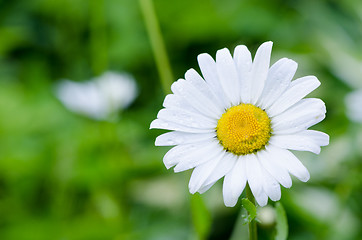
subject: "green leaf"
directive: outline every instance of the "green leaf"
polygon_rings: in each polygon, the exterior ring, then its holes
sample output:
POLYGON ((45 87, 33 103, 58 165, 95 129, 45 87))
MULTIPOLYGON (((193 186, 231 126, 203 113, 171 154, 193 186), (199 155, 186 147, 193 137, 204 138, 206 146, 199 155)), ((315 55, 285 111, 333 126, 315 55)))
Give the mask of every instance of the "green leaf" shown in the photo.
POLYGON ((275 208, 276 206, 276 233, 275 240, 286 240, 288 236, 288 223, 287 218, 283 205, 279 202, 277 202, 275 208))
POLYGON ((255 205, 248 199, 247 198, 243 198, 242 201, 242 206, 247 210, 248 214, 248 216, 244 217, 245 221, 246 221, 245 224, 248 223, 249 223, 254 220, 257 214, 257 210, 255 205))
POLYGON ((202 195, 195 193, 197 194, 192 195, 191 200, 191 207, 193 224, 198 236, 198 239, 202 240, 207 238, 208 235, 211 227, 211 215, 206 206, 201 196, 202 195))

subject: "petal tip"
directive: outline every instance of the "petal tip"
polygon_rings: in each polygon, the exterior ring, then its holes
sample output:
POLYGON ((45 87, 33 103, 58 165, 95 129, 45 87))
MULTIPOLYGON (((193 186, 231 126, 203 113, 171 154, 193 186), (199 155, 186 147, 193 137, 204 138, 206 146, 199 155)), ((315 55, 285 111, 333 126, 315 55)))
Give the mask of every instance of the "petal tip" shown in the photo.
POLYGON ((309 173, 304 176, 300 178, 298 179, 303 182, 307 182, 310 178, 310 176, 309 172, 307 172, 309 173))
POLYGON ((161 135, 157 137, 156 136, 155 143, 154 142, 155 146, 162 146, 161 139, 160 137, 163 135, 161 135))
POLYGON ((185 74, 185 78, 186 80, 190 78, 194 73, 195 75, 196 70, 192 68, 191 68, 187 70, 185 74))
POLYGON ((224 199, 224 203, 226 207, 234 207, 236 205, 236 201, 234 202, 233 200, 232 202, 226 201, 224 199))
POLYGON ((202 53, 197 56, 198 61, 199 61, 206 58, 213 58, 207 53, 202 53))
POLYGON ((229 50, 230 49, 225 48, 218 50, 216 53, 216 62, 225 61, 227 61, 225 60, 229 58, 227 57, 232 55, 231 54, 229 50))
POLYGON ((258 49, 258 50, 263 49, 270 51, 271 51, 272 45, 273 47, 273 43, 272 41, 268 41, 263 43, 262 43, 258 49))
POLYGON ((167 170, 168 170, 173 166, 169 165, 164 164, 167 170))
POLYGON ((268 201, 269 200, 263 201, 260 200, 258 201, 257 202, 260 207, 263 207, 267 205, 268 201))
POLYGON ((154 125, 156 125, 155 121, 158 119, 153 120, 150 124, 149 129, 154 129, 158 127, 154 125))
POLYGON ((189 186, 189 190, 190 194, 194 194, 198 191, 196 189, 192 188, 189 186))

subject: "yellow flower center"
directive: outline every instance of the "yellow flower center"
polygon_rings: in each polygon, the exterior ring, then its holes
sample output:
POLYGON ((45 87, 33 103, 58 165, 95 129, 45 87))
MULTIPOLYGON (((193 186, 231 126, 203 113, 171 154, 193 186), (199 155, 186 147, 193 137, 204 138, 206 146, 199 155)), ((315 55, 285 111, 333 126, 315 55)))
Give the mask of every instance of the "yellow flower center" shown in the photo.
POLYGON ((255 152, 263 148, 268 142, 271 135, 271 131, 270 120, 265 111, 251 104, 240 104, 240 105, 229 108, 221 117, 218 121, 217 128, 216 126, 217 137, 224 149, 237 155, 244 155, 255 152))

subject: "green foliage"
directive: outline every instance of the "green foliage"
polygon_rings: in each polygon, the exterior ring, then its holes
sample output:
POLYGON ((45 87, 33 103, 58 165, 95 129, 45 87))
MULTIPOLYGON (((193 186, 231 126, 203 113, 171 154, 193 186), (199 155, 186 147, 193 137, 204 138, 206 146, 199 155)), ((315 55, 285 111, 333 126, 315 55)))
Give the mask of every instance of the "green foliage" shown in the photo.
POLYGON ((196 194, 192 195, 191 198, 191 208, 193 224, 198 236, 198 239, 202 240, 203 239, 207 239, 208 235, 210 231, 211 223, 212 222, 211 215, 205 204, 204 200, 202 199, 201 195, 196 193, 196 194))
POLYGON ((257 209, 255 205, 248 199, 247 198, 243 198, 242 201, 242 205, 247 211, 248 213, 245 217, 244 215, 244 220, 245 220, 244 224, 248 224, 249 223, 255 219, 257 215, 257 209))
MULTIPOLYGON (((154 147, 155 137, 164 132, 160 130, 149 130, 149 124, 156 116, 164 97, 138 1, 132 0, 51 0, 28 1, 0 1, 0 240, 97 239, 147 239, 193 239, 198 238, 227 239, 239 213, 236 208, 228 208, 223 205, 219 182, 203 195, 207 208, 199 195, 192 196, 191 213, 188 209, 187 173, 175 174, 163 166, 162 159, 169 147, 154 147), (106 70, 125 71, 135 76, 139 89, 139 95, 129 108, 119 112, 117 122, 98 122, 68 111, 54 96, 54 84, 64 78, 82 82, 100 74, 106 70)), ((207 0, 153 1, 176 81, 189 69, 194 67, 198 72, 197 55, 206 52, 214 57, 218 49, 226 47, 232 50, 238 44, 246 44, 254 54, 257 46, 268 40, 274 41, 272 63, 284 56, 299 62, 297 76, 316 75, 323 85, 309 96, 321 98, 327 105, 327 119, 313 128, 329 133, 332 145, 323 148, 320 155, 305 153, 297 154, 312 174, 310 181, 303 184, 293 178, 293 188, 282 190, 282 199, 289 224, 289 239, 353 240, 362 238, 360 224, 362 217, 361 139, 362 127, 360 123, 351 122, 346 116, 345 96, 352 90, 362 88, 360 70, 362 55, 361 0, 335 1, 228 0, 224 1, 207 0)), ((282 205, 277 204, 277 238, 285 240, 288 227, 282 205)), ((260 239, 269 239, 273 236, 274 228, 260 224, 258 232, 260 239)), ((243 206, 255 217, 255 206, 242 199, 243 206)))
POLYGON ((286 240, 288 236, 288 222, 287 218, 283 205, 279 202, 277 202, 275 206, 276 212, 276 234, 275 239, 278 240, 286 240))

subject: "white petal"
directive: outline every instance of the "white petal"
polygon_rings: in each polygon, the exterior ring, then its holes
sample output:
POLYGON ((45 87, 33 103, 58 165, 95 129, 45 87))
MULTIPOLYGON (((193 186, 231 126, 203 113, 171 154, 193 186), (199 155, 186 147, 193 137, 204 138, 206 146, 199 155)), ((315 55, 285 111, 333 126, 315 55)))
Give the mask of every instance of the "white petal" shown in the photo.
POLYGON ((168 151, 165 155, 163 159, 163 161, 167 169, 168 169, 177 164, 181 160, 181 156, 182 156, 190 152, 191 152, 201 148, 200 147, 208 143, 206 142, 200 142, 202 143, 189 144, 183 145, 179 145, 174 147, 168 151))
POLYGON ((191 105, 196 109, 202 113, 204 115, 211 118, 219 119, 219 118, 223 113, 225 111, 213 103, 211 99, 210 99, 205 96, 189 82, 182 79, 179 79, 179 80, 173 83, 171 87, 171 89, 175 94, 180 96, 191 105))
POLYGON ((263 178, 261 172, 260 165, 255 155, 253 154, 247 154, 249 155, 245 155, 246 167, 246 173, 248 182, 251 190, 254 196, 254 197, 259 196, 263 191, 263 187, 262 189, 263 183, 263 178))
POLYGON ((197 114, 202 114, 200 111, 195 108, 188 102, 180 96, 179 95, 171 94, 167 94, 165 98, 163 104, 164 107, 168 109, 183 109, 188 112, 191 112, 197 114))
POLYGON ((174 169, 175 172, 179 172, 187 170, 198 166, 216 157, 225 151, 220 145, 218 141, 214 140, 210 141, 207 142, 209 143, 200 147, 196 150, 191 153, 186 153, 186 154, 179 157, 179 161, 174 169))
POLYGON ((289 188, 292 186, 292 181, 285 166, 278 164, 278 161, 275 159, 280 157, 279 156, 275 154, 275 153, 266 149, 267 150, 262 150, 257 153, 258 158, 263 168, 275 178, 278 182, 284 186, 284 187, 289 188))
POLYGON ((319 80, 314 76, 306 76, 292 81, 289 87, 275 102, 269 109, 267 109, 268 116, 272 117, 277 115, 281 113, 299 101, 303 98, 308 94, 317 88, 320 84, 319 80))
POLYGON ((241 102, 246 103, 250 103, 251 101, 251 87, 252 81, 251 77, 252 59, 251 54, 247 47, 243 45, 240 45, 235 48, 234 53, 234 61, 236 65, 237 70, 240 83, 240 88, 241 102))
POLYGON ((161 135, 156 138, 155 145, 158 146, 168 146, 185 144, 194 143, 206 140, 213 139, 216 137, 216 133, 211 133, 213 132, 207 133, 190 133, 184 132, 175 131, 171 132, 168 132, 161 135))
POLYGON ((319 155, 320 151, 320 146, 325 146, 329 144, 329 136, 325 133, 313 130, 306 130, 290 135, 276 135, 271 137, 270 143, 281 148, 302 151, 309 151, 319 155))
POLYGON ((268 195, 271 200, 276 201, 280 200, 281 195, 281 191, 279 183, 264 169, 262 167, 261 169, 263 177, 263 186, 264 192, 268 195))
POLYGON ((320 146, 327 146, 329 143, 329 135, 319 131, 313 130, 306 130, 299 133, 298 134, 309 137, 313 141, 320 146))
POLYGON ((231 153, 226 152, 223 157, 221 161, 220 160, 217 166, 216 166, 214 170, 210 175, 205 181, 203 184, 203 185, 207 185, 213 182, 215 182, 219 179, 226 175, 234 166, 237 159, 237 156, 231 153))
MULTIPOLYGON (((175 165, 180 163, 181 161, 185 161, 185 159, 189 159, 191 155, 192 156, 197 154, 200 152, 204 152, 205 149, 209 151, 210 154, 210 145, 215 146, 213 143, 217 141, 213 140, 207 140, 205 141, 199 142, 191 144, 179 145, 174 147, 168 151, 165 155, 163 159, 163 161, 167 169, 168 169, 175 165)), ((201 158, 200 161, 202 160, 201 158)))
POLYGON ((282 149, 271 144, 269 144, 266 148, 276 153, 279 157, 280 158, 276 159, 279 163, 287 168, 290 174, 294 175, 296 177, 300 180, 304 182, 308 181, 310 177, 310 175, 308 171, 305 166, 301 163, 295 155, 289 151, 284 149, 282 149))
POLYGON ((272 144, 281 148, 300 151, 308 151, 312 152, 316 154, 319 154, 321 150, 320 146, 313 141, 310 137, 302 135, 301 135, 297 133, 296 134, 286 135, 276 135, 271 137, 269 142, 272 144))
POLYGON ((196 113, 188 112, 182 109, 173 109, 167 108, 165 109, 161 109, 158 113, 157 118, 166 121, 176 123, 180 125, 188 126, 193 128, 210 129, 210 130, 215 129, 217 124, 217 120, 212 119, 196 113))
POLYGON ((202 164, 198 166, 193 170, 189 183, 189 190, 191 194, 193 194, 198 191, 204 186, 208 185, 209 184, 204 184, 206 180, 212 173, 220 161, 222 161, 225 153, 223 150, 220 154, 209 161, 202 164))
POLYGON ((319 99, 311 98, 308 99, 304 99, 300 101, 292 107, 287 110, 281 114, 272 118, 272 127, 274 134, 289 134, 301 131, 306 129, 312 126, 321 121, 325 118, 326 108, 324 102, 319 99))
POLYGON ((266 204, 267 206, 268 198, 267 194, 263 191, 262 191, 257 195, 255 196, 254 194, 254 196, 257 203, 262 207, 264 207, 266 204))
POLYGON ((275 64, 273 64, 268 73, 268 76, 260 99, 260 103, 263 109, 264 109, 272 105, 277 99, 288 87, 297 69, 298 64, 292 60, 285 58, 278 60, 275 64))
POLYGON ((203 54, 198 55, 198 62, 203 76, 206 82, 213 91, 223 105, 225 109, 229 107, 231 103, 226 99, 228 99, 225 95, 224 91, 222 89, 221 84, 218 77, 216 64, 212 57, 208 54, 205 53, 203 54))
POLYGON ((216 59, 216 63, 218 75, 221 85, 223 89, 230 101, 233 105, 239 105, 240 103, 240 86, 238 76, 236 70, 235 64, 230 53, 228 49, 225 48, 218 51, 217 50, 216 59))
POLYGON ((245 155, 247 180, 253 195, 255 199, 260 206, 264 206, 267 204, 268 198, 267 194, 265 193, 263 189, 264 179, 262 174, 262 170, 259 162, 255 154, 248 154, 250 155, 245 155))
POLYGON ((251 103, 255 105, 257 101, 263 90, 264 86, 268 73, 269 68, 271 51, 273 43, 271 42, 264 42, 258 49, 255 56, 251 72, 252 81, 251 92, 252 96, 251 97, 251 103))
POLYGON ((207 185, 201 187, 197 192, 201 194, 202 194, 211 188, 216 182, 217 181, 213 182, 207 185))
POLYGON ((213 129, 203 129, 190 127, 178 124, 173 122, 165 121, 161 119, 156 119, 152 121, 150 125, 150 129, 161 129, 178 131, 192 133, 208 133, 215 132, 215 130, 213 129))
POLYGON ((227 207, 232 207, 236 205, 238 199, 243 191, 245 187, 247 178, 246 177, 246 165, 245 160, 243 156, 239 156, 237 160, 236 161, 235 165, 231 171, 225 175, 223 186, 223 196, 224 202, 227 207))
POLYGON ((185 74, 185 78, 187 82, 188 81, 205 96, 218 106, 220 109, 224 109, 223 102, 220 101, 219 98, 216 97, 213 91, 210 87, 200 75, 193 69, 189 69, 185 74))

